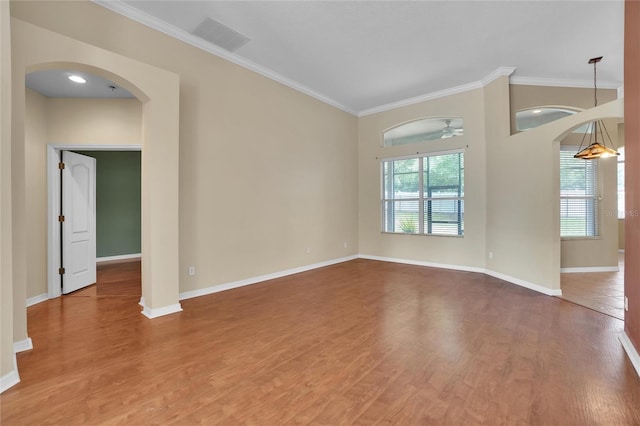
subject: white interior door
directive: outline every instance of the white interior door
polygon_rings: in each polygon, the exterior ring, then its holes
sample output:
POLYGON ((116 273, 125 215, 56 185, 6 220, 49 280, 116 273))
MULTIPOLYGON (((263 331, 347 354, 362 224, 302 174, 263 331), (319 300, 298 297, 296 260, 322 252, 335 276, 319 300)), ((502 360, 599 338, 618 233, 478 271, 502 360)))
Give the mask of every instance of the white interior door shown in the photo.
POLYGON ((96 279, 96 162, 94 158, 67 151, 62 151, 62 160, 64 166, 62 173, 62 214, 65 218, 62 222, 62 262, 64 270, 62 277, 62 293, 66 294, 95 283, 96 279))

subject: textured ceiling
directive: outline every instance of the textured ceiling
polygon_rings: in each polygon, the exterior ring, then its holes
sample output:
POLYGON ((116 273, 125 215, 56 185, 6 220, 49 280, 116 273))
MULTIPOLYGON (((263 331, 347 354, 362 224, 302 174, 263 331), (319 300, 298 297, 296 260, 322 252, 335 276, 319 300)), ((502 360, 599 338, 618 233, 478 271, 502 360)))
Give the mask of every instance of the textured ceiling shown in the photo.
POLYGON ((598 66, 599 87, 620 88, 623 78, 623 35, 624 1, 374 1, 143 1, 93 0, 98 4, 202 48, 353 113, 364 114, 413 99, 473 86, 502 67, 513 68, 512 83, 592 87, 594 69, 586 62, 590 57, 605 56, 598 66), (232 53, 209 43, 192 33, 207 16, 251 39, 232 53))

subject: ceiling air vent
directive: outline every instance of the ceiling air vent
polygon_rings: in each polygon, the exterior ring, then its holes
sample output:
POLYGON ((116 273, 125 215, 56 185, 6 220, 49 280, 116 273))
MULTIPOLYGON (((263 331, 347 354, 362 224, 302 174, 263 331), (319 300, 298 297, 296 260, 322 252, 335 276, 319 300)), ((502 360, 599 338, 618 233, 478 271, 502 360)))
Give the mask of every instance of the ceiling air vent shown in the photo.
POLYGON ((209 17, 207 17, 194 29, 193 34, 220 47, 232 52, 236 50, 248 42, 250 39, 244 35, 221 23, 209 17))

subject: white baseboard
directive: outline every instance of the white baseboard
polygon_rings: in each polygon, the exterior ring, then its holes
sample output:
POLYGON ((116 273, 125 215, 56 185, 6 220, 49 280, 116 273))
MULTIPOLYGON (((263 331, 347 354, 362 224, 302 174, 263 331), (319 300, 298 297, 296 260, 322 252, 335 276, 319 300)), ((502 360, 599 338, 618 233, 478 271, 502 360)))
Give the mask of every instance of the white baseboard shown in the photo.
POLYGON ((175 304, 159 308, 150 308, 144 305, 143 304, 143 309, 141 313, 148 318, 151 319, 179 312, 183 310, 180 303, 175 304))
POLYGON ((0 377, 0 393, 2 393, 20 382, 20 378, 19 376, 15 354, 14 353, 13 360, 13 369, 8 373, 0 377))
POLYGON ((560 289, 555 290, 551 289, 494 271, 488 270, 484 268, 457 265, 443 264, 429 262, 410 260, 395 258, 391 258, 362 254, 358 257, 365 259, 384 261, 430 267, 470 272, 482 273, 529 289, 550 296, 559 296, 563 295, 560 289))
MULTIPOLYGON (((184 300, 253 284, 319 268, 352 260, 359 258, 366 259, 430 267, 468 272, 482 273, 508 282, 550 296, 562 296, 562 289, 551 289, 510 276, 483 268, 459 265, 442 264, 430 262, 377 256, 360 254, 318 263, 251 278, 230 282, 209 287, 180 293, 179 300, 184 300)), ((144 299, 141 298, 140 305, 144 307, 144 299)), ((145 308, 142 313, 150 317, 146 312, 147 308, 145 308)))
POLYGON ((633 366, 634 366, 636 372, 640 377, 640 355, 627 335, 624 331, 619 337, 619 339, 633 366))
POLYGON ((549 296, 562 296, 562 292, 561 289, 551 289, 517 278, 513 277, 497 272, 489 270, 485 270, 485 274, 508 282, 549 296))
POLYGON ((263 275, 255 277, 212 286, 210 287, 180 293, 179 300, 183 300, 197 297, 245 286, 255 284, 261 282, 311 270, 356 259, 359 257, 355 255, 327 261, 290 269, 270 274, 263 275))
POLYGON ((460 271, 471 272, 483 273, 485 270, 482 268, 458 265, 442 264, 430 262, 413 260, 406 259, 383 257, 363 254, 359 254, 359 258, 371 260, 381 261, 405 264, 420 266, 430 267, 442 269, 447 269, 460 271))
POLYGON ((23 351, 32 350, 33 346, 31 338, 27 337, 29 338, 20 341, 14 342, 13 346, 14 350, 14 353, 25 352, 23 351))
POLYGON ((26 299, 26 306, 29 307, 34 305, 45 301, 49 299, 47 293, 45 293, 26 299))
POLYGON ((619 272, 619 266, 612 266, 610 267, 587 267, 565 268, 561 268, 560 271, 562 273, 586 273, 609 272, 619 272))
POLYGON ((96 263, 100 263, 104 262, 115 261, 124 260, 139 259, 142 257, 141 253, 136 253, 138 254, 132 254, 122 255, 112 256, 102 257, 96 258, 96 263))

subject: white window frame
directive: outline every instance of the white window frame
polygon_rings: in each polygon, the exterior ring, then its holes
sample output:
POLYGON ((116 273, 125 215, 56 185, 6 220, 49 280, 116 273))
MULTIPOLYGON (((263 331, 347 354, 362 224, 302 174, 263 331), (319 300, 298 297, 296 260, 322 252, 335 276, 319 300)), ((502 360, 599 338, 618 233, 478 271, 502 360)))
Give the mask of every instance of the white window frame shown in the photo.
MULTIPOLYGON (((463 154, 463 165, 462 169, 464 172, 464 149, 454 149, 454 150, 420 153, 398 157, 384 158, 380 160, 380 184, 381 192, 380 197, 381 201, 380 208, 382 233, 396 234, 434 236, 464 237, 464 192, 459 197, 431 197, 425 196, 423 180, 424 175, 423 164, 423 159, 429 157, 433 157, 457 154, 463 154), (407 198, 385 198, 385 178, 384 167, 386 163, 402 160, 410 160, 412 159, 418 159, 418 185, 419 191, 417 197, 407 198), (458 229, 458 233, 454 234, 450 233, 442 233, 426 232, 425 227, 425 202, 432 201, 450 201, 453 200, 459 202, 458 214, 461 217, 457 223, 458 229), (417 232, 388 231, 385 221, 385 207, 388 203, 392 204, 399 201, 417 202, 418 206, 417 210, 418 216, 418 228, 417 232)), ((464 182, 465 176, 463 175, 459 186, 464 189, 464 182)), ((387 193, 393 193, 393 191, 387 191, 387 193)))
MULTIPOLYGON (((562 190, 562 184, 560 181, 560 236, 562 240, 577 239, 596 239, 600 237, 600 204, 599 171, 599 160, 571 159, 577 150, 575 146, 561 146, 560 151, 560 179, 562 179, 562 173, 563 161, 562 157, 563 153, 568 157, 564 160, 575 161, 576 165, 581 164, 590 169, 591 176, 592 192, 584 195, 563 195, 562 190), (590 228, 585 227, 584 235, 569 234, 567 229, 563 235, 562 219, 564 211, 569 212, 571 209, 582 208, 577 204, 570 205, 577 200, 579 202, 584 199, 585 219, 590 228)), ((585 179, 589 178, 585 175, 585 179)))

